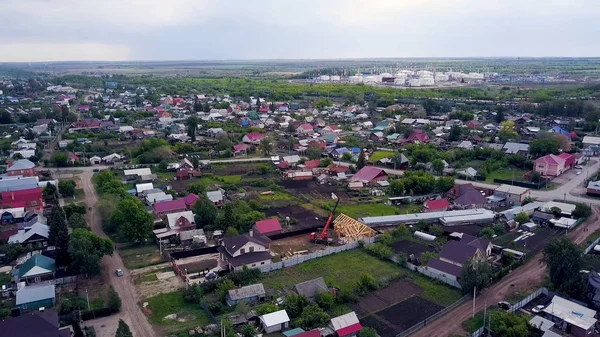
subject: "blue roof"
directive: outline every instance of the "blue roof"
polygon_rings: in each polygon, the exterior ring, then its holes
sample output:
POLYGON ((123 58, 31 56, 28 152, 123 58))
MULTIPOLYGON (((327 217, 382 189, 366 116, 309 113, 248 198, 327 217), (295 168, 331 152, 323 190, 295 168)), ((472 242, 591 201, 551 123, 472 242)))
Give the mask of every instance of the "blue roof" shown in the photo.
POLYGON ((18 305, 30 303, 48 299, 55 299, 55 285, 51 284, 52 285, 42 285, 26 286, 17 291, 16 296, 16 305, 18 305))
POLYGON ((296 328, 291 330, 289 330, 282 333, 287 337, 290 337, 301 333, 306 331, 301 328, 296 328))
POLYGON ((137 190, 135 189, 132 189, 125 191, 129 194, 134 194, 134 196, 137 192, 137 190))
POLYGON ((343 154, 347 152, 351 152, 345 147, 341 147, 343 148, 339 148, 335 149, 336 153, 341 154, 343 154))
POLYGON ((358 147, 353 147, 351 150, 353 154, 357 154, 360 153, 361 149, 358 147))
POLYGON ((570 136, 570 132, 567 131, 563 129, 559 126, 556 126, 551 129, 552 132, 561 133, 561 134, 570 136))
POLYGON ((248 124, 250 123, 246 120, 242 120, 241 124, 244 126, 250 125, 248 124))

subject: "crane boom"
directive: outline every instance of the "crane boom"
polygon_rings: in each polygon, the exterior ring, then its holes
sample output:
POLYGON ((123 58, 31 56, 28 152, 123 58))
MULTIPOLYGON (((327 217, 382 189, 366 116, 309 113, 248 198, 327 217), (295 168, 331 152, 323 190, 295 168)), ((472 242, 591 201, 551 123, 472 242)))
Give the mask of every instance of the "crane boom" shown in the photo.
POLYGON ((327 221, 325 226, 320 236, 320 239, 324 239, 327 235, 327 231, 332 221, 336 210, 339 203, 339 198, 338 198, 334 207, 334 208, 330 214, 327 221))

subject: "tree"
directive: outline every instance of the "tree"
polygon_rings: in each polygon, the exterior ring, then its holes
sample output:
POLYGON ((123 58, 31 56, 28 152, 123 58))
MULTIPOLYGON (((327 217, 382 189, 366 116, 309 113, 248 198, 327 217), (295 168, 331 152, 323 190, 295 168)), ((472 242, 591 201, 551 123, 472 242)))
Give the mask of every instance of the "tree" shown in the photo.
POLYGON ((194 211, 196 224, 197 228, 203 228, 210 225, 214 224, 217 217, 217 210, 213 202, 203 195, 197 200, 194 206, 194 211))
POLYGON ((480 232, 480 236, 488 240, 491 240, 495 234, 495 232, 493 228, 489 227, 484 227, 480 232))
POLYGON ((538 183, 540 182, 542 177, 540 173, 536 171, 534 171, 531 175, 531 181, 534 183, 538 183))
POLYGON ((399 179, 395 180, 390 181, 390 184, 388 188, 389 189, 389 193, 393 196, 399 196, 403 195, 405 191, 405 187, 403 181, 399 179))
POLYGON ((273 145, 269 137, 266 137, 260 140, 259 148, 261 152, 264 156, 268 156, 272 153, 273 149, 273 145))
POLYGON ((468 294, 472 293, 474 288, 479 292, 490 284, 493 273, 491 266, 485 261, 480 261, 473 259, 471 259, 464 264, 462 268, 461 275, 459 282, 463 291, 463 293, 468 294))
POLYGON ((515 221, 522 225, 523 224, 529 221, 529 217, 527 213, 525 212, 521 212, 517 214, 515 218, 515 221))
POLYGON ((450 177, 440 177, 435 180, 435 189, 441 192, 446 192, 450 190, 454 186, 455 182, 454 178, 449 176, 450 177))
POLYGON ((54 184, 50 183, 47 183, 45 187, 43 189, 43 194, 46 199, 53 199, 57 194, 57 188, 54 184))
POLYGON ((129 196, 119 202, 115 211, 111 218, 111 222, 118 227, 123 236, 129 240, 129 241, 137 243, 142 242, 148 238, 151 237, 153 228, 153 218, 145 208, 144 204, 139 200, 131 196, 129 196))
POLYGON ((361 150, 358 157, 356 165, 357 169, 361 169, 366 165, 366 161, 365 154, 363 149, 361 149, 361 150))
POLYGON ((88 228, 87 224, 83 215, 79 213, 73 213, 69 218, 68 220, 68 224, 73 230, 79 228, 88 229, 88 228))
POLYGON ((358 332, 358 337, 377 337, 379 336, 377 332, 374 328, 368 327, 363 327, 359 333, 358 332))
POLYGON ((327 292, 320 292, 316 297, 316 302, 322 309, 327 310, 328 310, 334 305, 335 301, 335 297, 331 293, 327 292))
POLYGON ((52 162, 53 162, 55 166, 59 167, 63 167, 67 166, 68 160, 67 154, 63 152, 55 152, 52 158, 52 162))
POLYGON ((514 121, 503 121, 501 124, 501 128, 498 134, 498 137, 503 141, 513 140, 517 140, 519 137, 518 133, 516 129, 514 121))
POLYGON ((551 138, 537 138, 530 143, 529 148, 529 153, 535 157, 539 157, 550 154, 555 154, 559 152, 559 148, 560 146, 559 142, 555 139, 551 138))
POLYGON ((206 191, 206 188, 205 184, 199 181, 198 182, 190 183, 192 184, 188 185, 187 190, 190 194, 191 193, 195 194, 199 196, 204 196, 206 191))
POLYGON ((269 106, 270 111, 273 113, 276 111, 276 107, 274 103, 275 102, 271 102, 269 106))
POLYGON ((330 158, 324 158, 320 160, 319 167, 327 167, 333 163, 332 159, 330 158))
POLYGON ((228 227, 237 227, 238 223, 236 216, 234 212, 233 204, 231 203, 227 203, 222 207, 223 211, 222 222, 221 227, 224 229, 228 227))
POLYGON ((255 331, 254 327, 250 324, 245 324, 243 328, 242 333, 243 337, 254 337, 255 335, 255 331))
POLYGON ((365 272, 359 276, 359 280, 357 283, 358 288, 360 292, 365 293, 375 290, 379 287, 378 286, 376 282, 374 277, 370 274, 365 272))
POLYGON ((330 318, 330 316, 324 311, 318 305, 314 303, 306 307, 305 307, 300 316, 296 321, 295 324, 303 328, 303 329, 308 330, 323 326, 325 325, 330 318))
POLYGON ((344 161, 350 161, 352 158, 352 154, 350 152, 346 152, 342 155, 341 159, 344 161))
POLYGON ((198 118, 195 116, 190 116, 186 121, 187 130, 187 134, 194 142, 196 139, 196 133, 198 125, 198 118))
POLYGON ((502 109, 498 109, 498 110, 495 117, 496 123, 500 124, 501 123, 504 121, 504 111, 502 109))
POLYGON ((308 304, 307 298, 301 295, 294 294, 290 294, 284 301, 282 306, 287 312, 291 318, 295 318, 300 316, 303 311, 308 304))
POLYGON ((121 303, 121 299, 118 294, 115 290, 112 284, 109 288, 109 297, 108 304, 107 306, 112 313, 115 313, 120 311, 122 302, 121 303))
POLYGON ((7 110, 3 109, 1 114, 0 115, 0 124, 10 124, 14 123, 14 121, 11 115, 7 110))
POLYGON ((74 270, 87 274, 97 274, 100 270, 100 264, 101 260, 104 255, 112 255, 114 247, 114 243, 110 239, 102 238, 90 231, 79 227, 72 232, 68 250, 71 257, 71 265, 74 270))
POLYGON ((585 288, 585 281, 580 271, 583 269, 584 263, 583 252, 578 246, 565 236, 561 236, 550 241, 543 250, 543 261, 547 264, 551 283, 557 290, 566 294, 574 298, 582 298, 585 288))
POLYGON ((119 319, 118 328, 116 332, 115 337, 133 337, 133 335, 129 328, 129 326, 121 319, 119 319))
POLYGON ((460 138, 462 134, 462 127, 461 127, 457 125, 453 125, 450 130, 448 138, 448 141, 452 142, 454 141, 458 141, 460 138))
POLYGON ((435 159, 432 163, 432 167, 434 172, 441 176, 445 167, 444 162, 440 159, 435 159))
POLYGON ((311 160, 316 160, 321 158, 321 149, 318 147, 312 146, 308 148, 306 153, 310 161, 311 160))
POLYGON ((515 313, 503 311, 491 311, 490 328, 494 336, 513 337, 541 336, 537 328, 529 324, 528 319, 515 313))
POLYGON ((76 187, 76 183, 72 180, 60 180, 58 184, 58 188, 60 193, 63 197, 71 197, 75 195, 76 187))
POLYGON ((227 295, 229 291, 229 290, 237 288, 233 281, 229 278, 224 278, 218 285, 216 289, 216 294, 218 299, 222 301, 225 301, 227 295))
POLYGON ((558 218, 559 217, 562 215, 562 210, 558 207, 553 207, 550 209, 550 213, 554 215, 554 216, 558 218))
POLYGON ((261 305, 256 309, 256 314, 260 316, 270 313, 280 310, 278 306, 276 304, 270 303, 266 303, 261 305))
POLYGON ((58 204, 52 210, 49 221, 49 243, 55 246, 58 252, 59 260, 64 261, 68 260, 69 235, 66 218, 64 211, 58 204))
POLYGON ((233 237, 238 236, 240 235, 238 231, 235 227, 230 227, 232 226, 228 227, 225 233, 225 237, 233 237))
POLYGON ((583 219, 587 219, 592 213, 591 207, 582 203, 577 203, 575 209, 572 213, 572 217, 577 219, 581 218, 583 219))

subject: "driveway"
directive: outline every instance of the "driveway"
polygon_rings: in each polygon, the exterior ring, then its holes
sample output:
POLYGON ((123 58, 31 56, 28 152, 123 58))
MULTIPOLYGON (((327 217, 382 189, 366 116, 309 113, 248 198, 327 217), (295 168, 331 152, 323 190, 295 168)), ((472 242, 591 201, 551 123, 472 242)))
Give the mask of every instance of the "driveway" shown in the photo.
MULTIPOLYGON (((129 325, 134 337, 146 337, 159 336, 150 324, 143 313, 139 304, 140 298, 128 272, 123 263, 121 258, 116 251, 112 256, 105 256, 102 261, 102 272, 104 279, 109 281, 121 298, 122 304, 120 313, 106 318, 100 319, 90 323, 95 326, 98 336, 113 336, 116 331, 119 317, 129 325), (122 277, 116 277, 115 270, 121 268, 126 274, 122 277)), ((91 168, 85 168, 83 173, 80 175, 81 181, 85 195, 85 201, 89 210, 87 216, 93 232, 103 237, 107 237, 102 229, 100 219, 96 207, 98 200, 98 196, 91 181, 93 173, 91 168)))

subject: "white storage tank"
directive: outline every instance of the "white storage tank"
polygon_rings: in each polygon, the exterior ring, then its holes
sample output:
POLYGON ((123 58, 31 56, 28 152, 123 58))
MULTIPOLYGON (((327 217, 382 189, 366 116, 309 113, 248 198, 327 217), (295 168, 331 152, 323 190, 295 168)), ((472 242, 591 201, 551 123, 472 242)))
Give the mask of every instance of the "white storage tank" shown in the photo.
POLYGON ((419 238, 426 241, 434 241, 436 238, 436 236, 428 234, 423 232, 417 231, 414 232, 415 237, 419 238))

